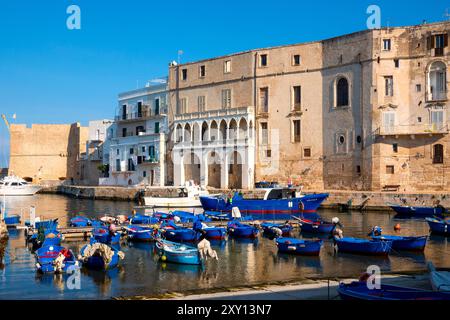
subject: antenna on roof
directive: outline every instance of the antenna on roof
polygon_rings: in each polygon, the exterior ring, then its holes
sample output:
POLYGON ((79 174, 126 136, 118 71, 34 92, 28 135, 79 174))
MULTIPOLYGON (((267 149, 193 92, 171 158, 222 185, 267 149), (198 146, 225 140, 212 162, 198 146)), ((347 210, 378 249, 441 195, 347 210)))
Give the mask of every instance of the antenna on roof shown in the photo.
POLYGON ((183 54, 184 53, 183 50, 178 50, 178 64, 182 63, 181 62, 181 57, 183 54))
POLYGON ((450 16, 448 7, 445 12, 444 17, 445 18, 449 21, 450 21, 450 16))

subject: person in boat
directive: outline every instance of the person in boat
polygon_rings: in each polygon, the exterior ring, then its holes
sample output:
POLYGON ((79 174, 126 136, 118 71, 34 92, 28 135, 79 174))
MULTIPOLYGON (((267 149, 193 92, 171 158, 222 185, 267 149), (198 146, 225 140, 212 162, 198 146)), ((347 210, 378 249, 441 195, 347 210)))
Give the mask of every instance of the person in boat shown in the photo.
POLYGON ((378 226, 374 226, 371 231, 368 235, 369 236, 381 236, 382 232, 382 228, 378 226))
POLYGON ((333 240, 333 244, 335 251, 337 250, 337 246, 336 239, 342 239, 343 237, 342 225, 338 217, 334 217, 332 220, 333 225, 333 229, 331 231, 329 238, 333 240))

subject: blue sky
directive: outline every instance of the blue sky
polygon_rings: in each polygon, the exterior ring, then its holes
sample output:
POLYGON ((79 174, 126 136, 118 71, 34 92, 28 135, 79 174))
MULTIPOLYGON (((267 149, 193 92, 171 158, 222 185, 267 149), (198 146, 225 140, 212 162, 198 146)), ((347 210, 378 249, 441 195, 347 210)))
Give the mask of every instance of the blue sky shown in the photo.
MULTIPOLYGON (((191 61, 255 48, 322 39, 366 29, 366 9, 371 3, 381 6, 382 25, 396 26, 418 24, 425 20, 431 22, 443 20, 446 8, 450 9, 450 5, 441 0, 415 1, 298 1, 279 0, 275 1, 258 0, 200 1, 173 1, 169 2, 145 0, 112 1, 100 0, 47 0, 19 1, 0 0, 0 112, 11 116, 16 113, 18 123, 69 123, 78 121, 85 125, 89 120, 113 117, 118 93, 144 85, 147 80, 166 75, 168 62, 177 59, 177 50, 183 50, 182 62, 191 61), (67 6, 75 4, 81 8, 81 30, 68 30, 66 26, 67 6)), ((0 166, 4 165, 7 133, 4 124, 0 122, 0 166)))

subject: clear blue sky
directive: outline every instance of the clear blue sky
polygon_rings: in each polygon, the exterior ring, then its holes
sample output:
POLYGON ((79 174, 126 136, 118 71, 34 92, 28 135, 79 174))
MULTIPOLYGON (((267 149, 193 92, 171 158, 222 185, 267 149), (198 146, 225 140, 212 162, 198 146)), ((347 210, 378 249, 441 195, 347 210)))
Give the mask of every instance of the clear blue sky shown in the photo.
MULTIPOLYGON (((177 50, 183 50, 182 62, 191 61, 255 48, 322 39, 366 29, 366 9, 371 3, 381 6, 382 25, 396 26, 418 24, 425 20, 431 22, 443 20, 445 11, 450 5, 441 0, 415 1, 367 1, 363 0, 343 1, 234 0, 222 1, 168 1, 135 0, 119 1, 93 0, 46 0, 20 1, 0 0, 0 112, 10 116, 16 112, 18 123, 69 123, 78 121, 85 125, 89 120, 113 117, 118 93, 136 88, 138 80, 141 87, 149 79, 166 75, 168 63, 177 59, 177 50), (68 30, 66 26, 67 6, 75 4, 81 8, 81 30, 68 30)), ((0 122, 0 166, 4 165, 6 132, 4 124, 0 122)))

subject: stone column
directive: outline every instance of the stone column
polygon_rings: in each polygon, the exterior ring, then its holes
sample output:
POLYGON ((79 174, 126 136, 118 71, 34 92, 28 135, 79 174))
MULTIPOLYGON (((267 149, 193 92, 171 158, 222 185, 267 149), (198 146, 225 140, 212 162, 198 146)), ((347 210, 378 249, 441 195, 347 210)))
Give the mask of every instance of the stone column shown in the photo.
POLYGON ((174 151, 173 163, 174 173, 174 185, 177 186, 182 186, 185 184, 185 180, 184 159, 184 154, 182 155, 180 154, 180 150, 175 150, 177 151, 174 151))
MULTIPOLYGON (((221 169, 221 188, 224 189, 228 189, 228 169, 229 161, 226 150, 225 150, 221 156, 222 160, 221 169)), ((225 149, 228 150, 228 148, 225 149)))
POLYGON ((165 185, 165 177, 166 171, 165 173, 166 165, 165 158, 166 152, 165 143, 166 145, 165 138, 165 134, 161 132, 159 142, 159 171, 160 179, 159 177, 161 187, 165 185))
POLYGON ((207 151, 203 151, 199 158, 201 162, 200 165, 200 183, 202 187, 204 187, 208 186, 208 159, 207 155, 208 153, 207 151))

